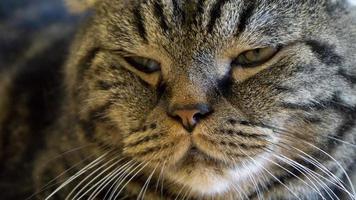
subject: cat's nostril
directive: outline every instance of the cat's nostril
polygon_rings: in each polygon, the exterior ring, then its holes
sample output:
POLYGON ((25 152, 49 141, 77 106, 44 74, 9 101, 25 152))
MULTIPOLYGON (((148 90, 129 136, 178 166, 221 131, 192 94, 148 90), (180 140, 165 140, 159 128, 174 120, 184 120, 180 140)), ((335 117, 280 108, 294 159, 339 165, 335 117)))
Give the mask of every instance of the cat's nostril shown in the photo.
POLYGON ((199 111, 197 110, 177 110, 174 114, 180 119, 184 127, 190 132, 192 131, 195 126, 198 122, 197 115, 199 111))
POLYGON ((201 119, 205 117, 209 114, 211 113, 212 109, 208 106, 205 104, 200 104, 191 106, 193 105, 183 107, 176 109, 175 109, 169 114, 171 115, 181 122, 184 127, 187 131, 192 132, 194 128, 199 121, 201 119))

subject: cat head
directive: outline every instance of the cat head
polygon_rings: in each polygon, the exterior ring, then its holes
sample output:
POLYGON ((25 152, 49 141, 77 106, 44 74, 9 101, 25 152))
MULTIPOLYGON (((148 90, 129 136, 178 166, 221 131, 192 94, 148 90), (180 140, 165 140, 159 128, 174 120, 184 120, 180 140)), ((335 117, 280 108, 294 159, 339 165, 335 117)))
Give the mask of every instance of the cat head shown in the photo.
POLYGON ((68 92, 74 103, 71 107, 78 115, 83 135, 117 149, 121 152, 118 156, 124 156, 141 163, 147 163, 149 169, 161 168, 165 179, 189 187, 194 194, 207 195, 227 192, 237 181, 253 189, 253 176, 259 183, 272 181, 266 174, 274 168, 278 168, 276 164, 299 159, 302 153, 314 155, 315 147, 329 150, 334 147, 328 140, 329 136, 335 136, 348 117, 353 118, 351 112, 356 103, 356 94, 347 76, 356 72, 351 66, 353 61, 352 56, 355 52, 338 30, 338 13, 346 12, 342 1, 313 0, 293 1, 244 0, 234 1, 188 1, 152 0, 142 1, 102 0, 95 5, 95 15, 79 36, 67 67, 68 92))

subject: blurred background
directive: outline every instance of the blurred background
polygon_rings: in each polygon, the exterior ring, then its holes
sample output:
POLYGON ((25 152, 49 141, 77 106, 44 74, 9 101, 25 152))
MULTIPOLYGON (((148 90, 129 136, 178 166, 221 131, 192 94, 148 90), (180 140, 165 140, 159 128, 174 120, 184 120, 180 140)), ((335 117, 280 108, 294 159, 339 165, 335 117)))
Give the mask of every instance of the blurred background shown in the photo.
POLYGON ((68 12, 63 1, 64 0, 0 0, 0 72, 6 68, 8 69, 15 65, 21 65, 29 61, 30 57, 33 58, 35 54, 39 54, 44 51, 51 49, 47 54, 49 56, 53 56, 53 54, 66 53, 64 50, 64 45, 65 41, 68 41, 74 34, 79 22, 83 17, 79 15, 74 15, 68 12), (63 43, 57 48, 50 48, 51 44, 61 42, 63 43))
POLYGON ((20 127, 19 120, 29 120, 32 124, 30 128, 36 135, 31 137, 24 131, 19 131, 12 135, 2 136, 0 131, 0 159, 8 158, 6 162, 0 162, 0 200, 23 199, 33 193, 31 181, 31 177, 26 174, 32 170, 31 161, 35 159, 36 152, 32 147, 41 147, 45 136, 45 129, 55 121, 60 109, 58 105, 61 100, 62 85, 61 80, 63 76, 62 67, 67 57, 70 44, 79 26, 80 22, 84 19, 85 15, 74 15, 67 11, 63 0, 0 0, 0 94, 3 85, 6 90, 6 80, 11 80, 11 91, 5 95, 0 96, 0 110, 2 100, 6 102, 6 97, 11 97, 11 106, 5 109, 8 117, 15 116, 19 119, 11 121, 9 127, 20 127), (26 114, 18 114, 20 106, 31 108, 26 114), (21 192, 12 189, 21 185, 21 192))

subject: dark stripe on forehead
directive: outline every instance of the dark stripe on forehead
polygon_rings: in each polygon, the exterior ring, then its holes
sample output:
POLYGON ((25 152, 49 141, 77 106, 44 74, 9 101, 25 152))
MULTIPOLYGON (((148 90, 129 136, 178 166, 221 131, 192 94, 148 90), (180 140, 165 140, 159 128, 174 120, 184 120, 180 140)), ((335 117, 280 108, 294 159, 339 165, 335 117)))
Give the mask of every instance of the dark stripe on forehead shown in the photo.
POLYGON ((148 41, 147 36, 146 28, 145 26, 144 19, 141 12, 141 5, 137 5, 133 12, 134 14, 134 24, 136 25, 137 29, 138 32, 140 37, 146 42, 148 41))
POLYGON ((182 9, 181 7, 177 2, 177 0, 172 0, 173 10, 174 17, 175 16, 182 19, 179 19, 182 21, 180 22, 185 22, 185 13, 182 9))
POLYGON ((213 30, 217 20, 221 17, 222 7, 230 0, 217 0, 215 4, 212 8, 210 15, 210 21, 207 27, 208 28, 208 32, 211 33, 213 30))
POLYGON ((196 12, 196 6, 197 8, 195 1, 185 1, 184 4, 184 9, 185 13, 184 24, 190 26, 188 25, 195 24, 197 22, 196 19, 198 14, 196 12))
POLYGON ((243 32, 244 32, 247 26, 249 21, 253 14, 255 7, 255 3, 252 1, 248 1, 247 3, 242 10, 239 19, 239 23, 237 29, 237 36, 243 32))
POLYGON ((181 11, 180 7, 177 2, 176 0, 172 0, 173 10, 174 14, 176 15, 181 11))
POLYGON ((196 10, 197 16, 201 16, 204 12, 204 4, 205 0, 199 0, 197 4, 197 6, 196 10))
POLYGON ((174 11, 180 10, 179 9, 179 8, 178 4, 176 0, 172 0, 173 10, 174 11))
POLYGON ((352 76, 351 74, 347 74, 347 73, 344 69, 340 69, 338 72, 338 76, 339 75, 345 78, 349 83, 353 85, 356 84, 356 76, 352 76))
POLYGON ((154 14, 159 21, 160 26, 163 30, 165 33, 168 29, 168 26, 165 18, 165 14, 162 7, 162 3, 157 1, 154 4, 154 14))
POLYGON ((316 56, 317 56, 320 61, 321 62, 327 65, 341 65, 343 60, 341 56, 338 55, 335 51, 335 47, 331 45, 314 40, 310 40, 305 42, 307 45, 311 47, 311 49, 316 56))
POLYGON ((195 8, 192 12, 193 12, 192 20, 194 20, 194 24, 197 25, 201 24, 202 19, 204 12, 204 4, 205 0, 200 0, 196 3, 195 8))

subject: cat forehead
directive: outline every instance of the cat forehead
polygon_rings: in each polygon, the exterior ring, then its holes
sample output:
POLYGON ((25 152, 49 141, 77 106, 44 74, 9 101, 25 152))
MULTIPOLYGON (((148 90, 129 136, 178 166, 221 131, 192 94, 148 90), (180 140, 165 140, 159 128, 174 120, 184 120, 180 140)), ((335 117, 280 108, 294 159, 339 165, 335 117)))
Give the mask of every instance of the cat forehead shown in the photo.
MULTIPOLYGON (((144 17, 149 18, 153 15, 155 17, 161 18, 161 23, 163 18, 181 18, 184 22, 191 23, 200 20, 206 25, 208 20, 212 20, 214 22, 222 18, 222 20, 233 20, 238 21, 240 16, 240 18, 247 17, 259 16, 265 20, 269 20, 274 16, 280 16, 287 15, 292 16, 296 15, 300 18, 305 17, 311 13, 302 13, 301 10, 310 10, 310 8, 320 8, 326 6, 337 5, 345 1, 339 0, 266 0, 184 0, 99 0, 99 5, 101 2, 103 6, 98 6, 98 10, 108 13, 111 17, 122 18, 128 17, 131 18, 139 13, 144 17)), ((315 9, 314 13, 318 11, 315 9)))
POLYGON ((248 3, 252 3, 256 5, 263 5, 267 7, 270 5, 278 5, 282 6, 287 4, 291 4, 297 7, 303 4, 308 3, 312 4, 315 6, 321 6, 325 4, 333 5, 342 4, 348 3, 355 4, 356 0, 70 0, 71 2, 75 2, 78 4, 94 5, 96 3, 103 3, 105 2, 114 7, 120 5, 125 7, 129 7, 133 5, 135 6, 141 4, 161 4, 172 8, 178 6, 183 6, 184 11, 189 11, 196 10, 197 7, 208 7, 212 8, 213 6, 222 5, 245 5, 248 3))
POLYGON ((332 6, 342 5, 344 1, 340 0, 257 0, 253 1, 249 0, 100 0, 95 7, 97 11, 96 20, 93 25, 98 27, 96 31, 101 35, 100 39, 110 46, 130 46, 143 43, 141 41, 149 41, 153 44, 156 43, 160 45, 165 42, 171 46, 176 42, 184 46, 176 48, 188 49, 184 47, 201 45, 204 41, 208 41, 213 45, 219 44, 223 38, 227 39, 238 36, 241 32, 254 33, 245 35, 244 39, 249 46, 252 42, 256 46, 267 45, 288 42, 293 38, 296 39, 304 33, 308 34, 318 27, 329 13, 328 12, 336 9, 328 9, 332 6), (116 45, 112 41, 121 41, 116 45))

